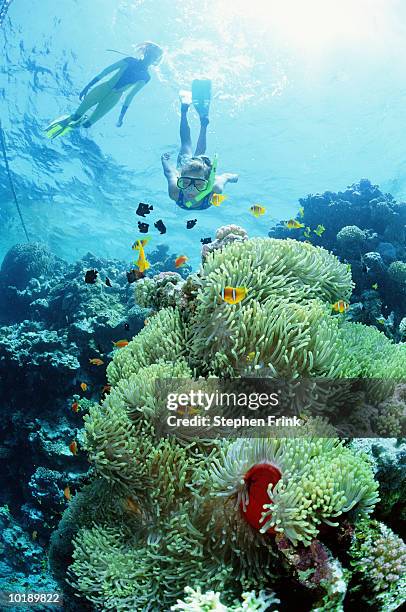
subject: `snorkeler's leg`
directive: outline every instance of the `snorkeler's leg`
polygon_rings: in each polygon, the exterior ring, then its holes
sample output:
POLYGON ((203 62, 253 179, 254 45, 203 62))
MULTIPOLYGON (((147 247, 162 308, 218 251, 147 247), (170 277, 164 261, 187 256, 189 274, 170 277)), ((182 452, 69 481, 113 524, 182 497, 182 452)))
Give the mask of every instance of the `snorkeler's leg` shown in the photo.
POLYGON ((195 152, 195 156, 202 155, 206 154, 207 143, 206 139, 207 135, 207 127, 209 123, 208 117, 200 117, 200 130, 198 139, 195 152))
POLYGON ((113 90, 100 101, 93 112, 81 125, 86 128, 89 128, 116 106, 120 99, 123 92, 117 92, 113 90))
POLYGON ((73 115, 71 115, 71 120, 76 121, 82 117, 85 113, 93 107, 97 105, 112 93, 112 83, 108 81, 98 85, 90 90, 85 97, 73 115))
POLYGON ((182 103, 181 106, 180 134, 181 147, 180 148, 179 157, 183 155, 192 155, 192 145, 190 128, 188 122, 187 115, 189 108, 189 104, 182 103))

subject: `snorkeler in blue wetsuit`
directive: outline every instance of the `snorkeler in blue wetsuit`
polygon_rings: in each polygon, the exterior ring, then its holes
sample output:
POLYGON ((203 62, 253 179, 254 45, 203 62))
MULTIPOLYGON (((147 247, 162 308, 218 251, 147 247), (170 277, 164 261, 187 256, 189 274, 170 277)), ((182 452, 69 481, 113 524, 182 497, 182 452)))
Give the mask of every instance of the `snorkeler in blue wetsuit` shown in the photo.
POLYGON ((186 91, 180 92, 181 106, 180 138, 181 144, 176 169, 170 162, 170 153, 165 153, 161 158, 164 173, 167 180, 169 197, 181 208, 188 210, 203 210, 209 208, 212 204, 213 194, 221 194, 227 182, 238 182, 238 175, 229 173, 216 175, 217 158, 212 161, 205 155, 206 149, 206 135, 209 122, 209 109, 211 94, 211 82, 207 80, 194 80, 192 87, 192 92, 186 91), (187 118, 187 114, 192 101, 200 119, 200 131, 194 155, 192 155, 192 145, 190 129, 187 118))
POLYGON ((158 64, 162 57, 163 51, 159 46, 151 42, 145 42, 138 46, 139 58, 127 57, 109 66, 93 79, 82 91, 79 96, 81 103, 74 113, 60 118, 51 123, 45 130, 48 137, 53 139, 66 133, 75 127, 81 126, 89 128, 111 110, 120 100, 124 93, 128 92, 125 98, 117 124, 121 128, 124 116, 136 93, 151 80, 148 68, 152 65, 158 64), (93 87, 103 78, 113 72, 117 73, 105 82, 93 87), (92 107, 96 107, 88 118, 86 114, 92 107))

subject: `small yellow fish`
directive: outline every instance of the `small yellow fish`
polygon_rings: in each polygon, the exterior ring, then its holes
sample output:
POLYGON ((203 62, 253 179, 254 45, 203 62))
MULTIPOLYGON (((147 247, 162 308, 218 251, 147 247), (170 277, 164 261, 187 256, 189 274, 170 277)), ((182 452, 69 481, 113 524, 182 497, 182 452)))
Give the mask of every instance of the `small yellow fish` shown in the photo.
POLYGON ((139 240, 141 239, 137 239, 133 244, 132 247, 133 250, 139 250, 139 246, 145 247, 148 242, 150 241, 150 237, 146 237, 146 238, 139 240))
POLYGON ((71 493, 69 485, 64 488, 64 494, 65 498, 69 501, 71 500, 71 493))
POLYGON ((378 284, 376 283, 375 282, 372 286, 373 289, 376 290, 378 289, 378 284))
POLYGON ((126 347, 129 343, 129 341, 125 339, 114 342, 113 341, 113 345, 117 348, 122 348, 126 347))
POLYGON ((32 539, 35 540, 36 540, 38 536, 38 533, 35 529, 32 533, 32 539))
POLYGON ((132 248, 139 251, 139 255, 138 259, 135 263, 141 273, 150 268, 150 264, 147 260, 145 256, 144 247, 147 243, 149 239, 142 240, 138 240, 133 244, 132 248))
POLYGON ((266 210, 266 208, 265 207, 258 204, 255 204, 250 207, 250 209, 251 213, 257 218, 265 214, 266 210))
POLYGON ((303 206, 301 206, 300 205, 298 214, 302 219, 304 216, 304 210, 303 206))
POLYGON ((218 207, 223 201, 227 199, 228 196, 221 194, 214 193, 212 196, 211 200, 211 204, 214 206, 218 207))
POLYGON ((307 226, 304 231, 303 234, 305 238, 309 238, 310 236, 310 234, 311 230, 309 226, 307 226))
POLYGON ((240 303, 246 296, 249 290, 245 287, 234 287, 228 286, 223 289, 221 293, 221 297, 226 303, 234 305, 240 303))
POLYGON ((298 221, 294 219, 289 219, 285 224, 285 226, 289 229, 298 229, 304 227, 304 224, 303 224, 298 221))
POLYGON ((89 363, 93 365, 100 366, 104 364, 103 360, 102 360, 98 358, 92 358, 94 359, 89 359, 89 363))
POLYGON ((322 225, 319 224, 315 230, 312 231, 316 234, 316 235, 320 237, 324 232, 326 228, 322 225))
POLYGON ((81 388, 84 393, 86 391, 88 387, 86 383, 82 382, 80 385, 81 388))
POLYGON ((246 361, 249 363, 250 363, 254 360, 256 353, 257 352, 253 351, 249 353, 248 353, 246 357, 246 361))
POLYGON ((337 302, 332 305, 332 309, 336 312, 342 313, 347 312, 349 308, 349 304, 342 300, 338 300, 337 302))
POLYGON ((376 320, 379 324, 384 325, 386 324, 386 319, 382 316, 376 319, 376 320))

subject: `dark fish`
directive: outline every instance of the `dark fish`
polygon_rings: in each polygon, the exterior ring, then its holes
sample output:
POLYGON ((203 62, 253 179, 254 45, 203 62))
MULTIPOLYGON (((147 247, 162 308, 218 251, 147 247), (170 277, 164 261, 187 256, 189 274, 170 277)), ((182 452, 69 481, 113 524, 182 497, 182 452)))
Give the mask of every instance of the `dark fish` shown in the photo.
POLYGON ((149 224, 140 222, 138 222, 138 228, 141 234, 142 233, 147 233, 149 228, 149 224))
POLYGON ((195 220, 188 220, 186 224, 187 229, 191 229, 196 225, 197 221, 197 219, 193 219, 195 220))
POLYGON ((211 237, 206 237, 208 238, 201 238, 200 241, 202 244, 208 244, 212 242, 212 241, 211 237))
POLYGON ((132 283, 137 281, 145 277, 145 274, 135 269, 133 269, 126 273, 128 283, 132 283))
POLYGON ((86 271, 84 279, 85 281, 85 283, 91 284, 95 284, 98 275, 98 271, 93 269, 86 271))
POLYGON ((166 231, 166 227, 164 224, 162 220, 158 220, 158 221, 154 223, 154 225, 159 232, 161 233, 159 234, 165 234, 167 230, 166 231))
POLYGON ((100 354, 104 354, 104 352, 100 345, 101 344, 97 344, 97 349, 100 354))
POLYGON ((140 202, 137 209, 136 214, 140 216, 145 217, 146 214, 150 214, 154 207, 146 203, 140 202))
POLYGON ((124 328, 127 330, 131 329, 130 328, 129 324, 127 322, 124 324, 124 328))
POLYGON ((112 285, 110 279, 107 277, 106 276, 105 283, 108 287, 112 287, 112 285))

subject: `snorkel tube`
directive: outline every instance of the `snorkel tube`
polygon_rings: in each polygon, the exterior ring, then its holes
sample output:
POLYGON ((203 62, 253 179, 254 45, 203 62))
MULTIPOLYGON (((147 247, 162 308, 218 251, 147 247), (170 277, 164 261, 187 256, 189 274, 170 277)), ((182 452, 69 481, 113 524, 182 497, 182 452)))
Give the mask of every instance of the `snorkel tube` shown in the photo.
MULTIPOLYGON (((215 182, 217 166, 217 154, 215 154, 213 158, 213 162, 211 168, 206 189, 198 193, 198 195, 194 198, 195 202, 199 202, 205 198, 209 194, 212 192, 215 182)), ((185 207, 189 208, 193 206, 193 202, 189 201, 185 203, 185 207)))

